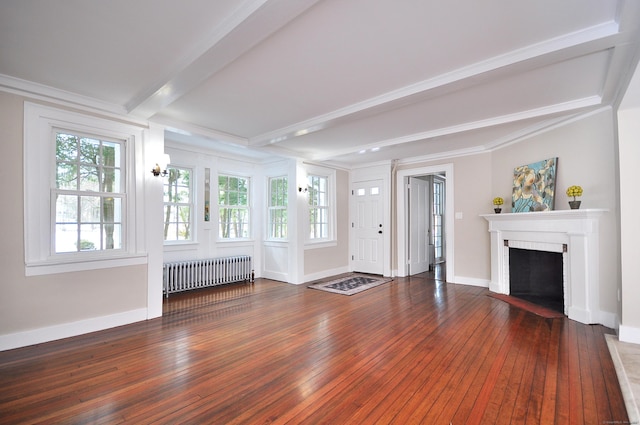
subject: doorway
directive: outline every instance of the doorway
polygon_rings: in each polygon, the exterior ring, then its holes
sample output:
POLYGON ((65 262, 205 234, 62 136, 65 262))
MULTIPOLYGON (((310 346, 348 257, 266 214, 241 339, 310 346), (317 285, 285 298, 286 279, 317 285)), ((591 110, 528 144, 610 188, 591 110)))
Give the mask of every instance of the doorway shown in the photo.
POLYGON ((415 178, 423 176, 433 176, 429 178, 434 184, 437 179, 437 184, 430 186, 431 192, 429 207, 430 211, 416 214, 423 215, 429 215, 430 221, 430 235, 429 240, 433 247, 434 263, 445 265, 445 275, 450 279, 454 278, 454 260, 453 218, 454 214, 453 197, 453 164, 443 164, 435 166, 418 168, 398 171, 396 178, 397 190, 397 204, 398 208, 397 219, 397 263, 398 276, 408 276, 415 273, 411 268, 410 258, 411 252, 410 242, 415 226, 410 220, 412 212, 410 196, 407 187, 410 178, 415 178), (437 212, 433 209, 437 203, 437 212))

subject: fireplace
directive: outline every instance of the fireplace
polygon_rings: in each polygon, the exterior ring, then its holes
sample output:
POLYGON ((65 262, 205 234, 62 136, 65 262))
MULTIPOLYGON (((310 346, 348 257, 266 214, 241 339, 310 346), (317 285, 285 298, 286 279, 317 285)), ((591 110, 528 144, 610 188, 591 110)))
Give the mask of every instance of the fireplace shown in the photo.
POLYGON ((509 259, 509 291, 510 295, 558 312, 565 313, 564 306, 564 288, 563 253, 516 248, 510 247, 508 251, 509 259))
MULTIPOLYGON (((554 254, 555 270, 546 273, 554 273, 553 278, 548 275, 534 275, 533 280, 548 282, 552 278, 561 281, 562 299, 561 311, 571 319, 587 324, 601 323, 599 301, 599 218, 606 210, 585 209, 522 213, 490 214, 482 215, 489 223, 489 231, 491 235, 491 280, 488 288, 495 293, 512 295, 510 264, 512 250, 518 250, 515 255, 520 255, 522 251, 535 251, 542 253, 554 254)), ((531 284, 524 284, 524 289, 518 288, 516 292, 531 292, 531 284)), ((542 287, 536 290, 547 291, 547 286, 541 282, 542 287)), ((557 296, 559 289, 556 285, 554 292, 557 296)), ((526 278, 531 280, 531 274, 526 278)))

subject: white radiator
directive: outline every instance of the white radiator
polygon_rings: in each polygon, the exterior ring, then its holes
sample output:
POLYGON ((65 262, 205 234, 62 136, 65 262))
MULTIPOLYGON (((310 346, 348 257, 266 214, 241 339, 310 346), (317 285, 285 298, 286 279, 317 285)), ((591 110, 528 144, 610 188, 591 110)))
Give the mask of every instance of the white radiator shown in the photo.
POLYGON ((167 297, 171 293, 206 287, 241 281, 248 281, 253 282, 254 278, 252 269, 250 256, 233 256, 229 257, 197 260, 173 262, 164 264, 163 277, 164 292, 167 297))

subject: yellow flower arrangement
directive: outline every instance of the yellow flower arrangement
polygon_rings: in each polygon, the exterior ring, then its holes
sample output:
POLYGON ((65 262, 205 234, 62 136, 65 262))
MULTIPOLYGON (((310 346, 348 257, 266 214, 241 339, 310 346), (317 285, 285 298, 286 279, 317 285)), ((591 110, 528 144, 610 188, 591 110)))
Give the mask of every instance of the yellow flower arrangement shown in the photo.
POLYGON ((574 202, 576 200, 575 198, 583 195, 583 190, 581 186, 573 185, 569 187, 568 187, 566 191, 567 196, 573 197, 574 202))
POLYGON ((497 197, 493 199, 493 205, 498 206, 505 204, 503 198, 499 197, 497 197))

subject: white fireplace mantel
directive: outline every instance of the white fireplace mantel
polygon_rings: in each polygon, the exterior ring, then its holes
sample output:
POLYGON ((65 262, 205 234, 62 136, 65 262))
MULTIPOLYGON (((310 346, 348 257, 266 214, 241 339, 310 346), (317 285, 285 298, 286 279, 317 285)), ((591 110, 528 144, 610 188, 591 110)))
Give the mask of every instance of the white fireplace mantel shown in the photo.
POLYGON ((481 215, 489 222, 489 231, 491 235, 491 282, 488 288, 495 293, 509 294, 509 267, 508 258, 510 246, 537 250, 563 252, 564 284, 564 297, 565 313, 569 318, 585 324, 602 323, 599 302, 599 218, 608 210, 602 209, 578 209, 541 212, 494 214, 481 215))

